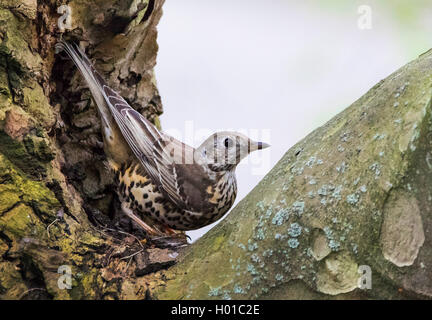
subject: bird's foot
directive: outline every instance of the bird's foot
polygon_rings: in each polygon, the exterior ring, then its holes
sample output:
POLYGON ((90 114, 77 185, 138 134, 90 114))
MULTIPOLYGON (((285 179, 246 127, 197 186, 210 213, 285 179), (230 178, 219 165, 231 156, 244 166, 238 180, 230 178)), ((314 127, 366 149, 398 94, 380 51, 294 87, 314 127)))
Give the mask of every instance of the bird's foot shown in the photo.
POLYGON ((150 226, 137 216, 134 214, 132 210, 122 205, 122 211, 140 227, 146 232, 149 237, 158 236, 163 236, 164 234, 160 231, 150 226))
POLYGON ((146 232, 147 236, 147 241, 152 244, 158 247, 166 247, 164 248, 173 247, 180 247, 184 246, 188 244, 188 237, 185 233, 181 231, 177 231, 165 225, 157 226, 154 227, 150 226, 137 216, 128 208, 122 205, 123 212, 131 219, 140 227, 146 232))

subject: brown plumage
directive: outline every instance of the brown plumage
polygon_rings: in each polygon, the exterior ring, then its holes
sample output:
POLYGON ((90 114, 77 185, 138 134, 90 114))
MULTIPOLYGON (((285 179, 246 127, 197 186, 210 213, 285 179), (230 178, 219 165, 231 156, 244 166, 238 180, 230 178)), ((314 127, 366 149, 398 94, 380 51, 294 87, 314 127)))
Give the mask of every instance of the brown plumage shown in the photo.
POLYGON ((191 230, 203 227, 221 218, 233 205, 237 191, 235 168, 240 161, 252 151, 264 148, 269 145, 259 142, 255 142, 240 133, 230 132, 215 133, 196 149, 183 143, 160 131, 139 113, 129 106, 121 96, 109 87, 92 65, 90 61, 80 49, 65 42, 59 42, 56 47, 66 51, 85 78, 98 108, 102 123, 104 143, 104 147, 110 167, 114 170, 120 200, 122 204, 122 210, 141 227, 151 234, 164 232, 170 228, 178 230, 191 230))

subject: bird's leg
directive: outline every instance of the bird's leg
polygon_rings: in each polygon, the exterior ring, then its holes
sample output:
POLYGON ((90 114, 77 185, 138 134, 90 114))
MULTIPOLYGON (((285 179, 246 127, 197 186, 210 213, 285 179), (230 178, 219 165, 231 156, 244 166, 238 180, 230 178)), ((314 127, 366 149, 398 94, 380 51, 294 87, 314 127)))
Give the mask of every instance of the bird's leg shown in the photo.
POLYGON ((162 228, 163 233, 170 235, 176 235, 178 232, 171 228, 165 225, 162 225, 161 230, 162 228))
POLYGON ((187 239, 189 238, 184 231, 178 231, 171 228, 165 225, 161 225, 161 232, 163 232, 163 236, 158 237, 151 239, 157 241, 169 243, 171 241, 174 247, 179 245, 180 244, 182 245, 187 244, 187 239), (180 243, 177 242, 180 241, 180 243))
POLYGON ((131 209, 127 207, 126 203, 122 203, 122 211, 130 218, 135 222, 150 235, 153 236, 160 236, 162 235, 160 232, 153 228, 148 225, 138 217, 135 215, 131 209))

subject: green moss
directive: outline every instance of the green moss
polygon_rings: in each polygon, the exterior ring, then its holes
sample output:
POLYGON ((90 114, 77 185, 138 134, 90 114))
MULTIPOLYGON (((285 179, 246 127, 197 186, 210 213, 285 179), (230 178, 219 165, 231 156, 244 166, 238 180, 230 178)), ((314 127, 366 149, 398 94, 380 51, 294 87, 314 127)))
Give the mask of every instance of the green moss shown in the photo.
POLYGON ((221 236, 215 238, 214 241, 213 248, 211 248, 215 251, 219 250, 221 247, 221 246, 225 244, 226 240, 224 236, 223 235, 219 235, 221 236))
POLYGON ((37 146, 34 145, 34 141, 32 137, 28 137, 22 142, 13 139, 4 132, 0 130, 0 152, 8 158, 14 165, 33 178, 39 178, 46 175, 46 162, 53 157, 52 153, 48 152, 48 148, 45 142, 38 142, 37 146))
POLYGON ((28 153, 33 156, 37 158, 40 162, 48 162, 54 159, 55 155, 49 144, 46 142, 49 141, 42 136, 42 137, 35 135, 29 135, 24 138, 23 142, 28 153))
POLYGON ((156 127, 160 130, 161 130, 161 126, 160 119, 158 116, 155 116, 154 119, 154 123, 156 127))
MULTIPOLYGON (((30 21, 26 19, 18 19, 11 11, 0 7, 0 31, 2 34, 2 41, 0 44, 0 56, 9 56, 9 66, 21 74, 32 69, 40 69, 42 66, 42 60, 38 54, 34 54, 30 49, 28 43, 31 43, 32 33, 28 31, 31 30, 30 21)), ((10 79, 11 83, 16 80, 19 81, 18 79, 10 79)))
POLYGON ((17 299, 21 296, 22 292, 26 291, 27 289, 26 285, 23 282, 19 271, 14 264, 6 262, 0 262, 0 298, 5 300, 8 299, 17 299))
POLYGON ((16 203, 21 202, 32 208, 36 214, 44 216, 55 216, 56 211, 61 207, 53 192, 40 182, 31 180, 24 175, 20 170, 15 168, 13 163, 0 154, 0 179, 4 181, 0 189, 0 208, 5 208, 5 210, 14 206, 14 202, 16 203))
POLYGON ((0 213, 4 212, 12 208, 16 203, 20 201, 20 196, 16 193, 16 189, 12 186, 5 184, 0 184, 0 213))
POLYGON ((11 99, 11 94, 9 88, 9 82, 7 74, 7 71, 1 60, 5 61, 5 59, 0 56, 0 96, 2 100, 0 100, 1 101, 5 101, 9 99, 11 99))
POLYGON ((19 204, 11 210, 6 213, 0 217, 0 230, 11 238, 15 238, 34 237, 41 234, 45 228, 38 218, 35 215, 32 209, 28 206, 23 204, 19 204))
POLYGON ((130 10, 128 11, 133 12, 137 11, 139 5, 142 9, 136 13, 136 17, 130 22, 126 29, 127 31, 125 32, 128 32, 141 23, 143 19, 148 8, 148 5, 150 0, 133 0, 130 5, 130 10))
POLYGON ((30 86, 22 88, 23 96, 24 96, 23 101, 24 106, 23 109, 33 116, 42 126, 47 128, 53 125, 55 121, 55 117, 52 109, 47 98, 44 93, 42 87, 34 81, 32 81, 26 85, 30 86))

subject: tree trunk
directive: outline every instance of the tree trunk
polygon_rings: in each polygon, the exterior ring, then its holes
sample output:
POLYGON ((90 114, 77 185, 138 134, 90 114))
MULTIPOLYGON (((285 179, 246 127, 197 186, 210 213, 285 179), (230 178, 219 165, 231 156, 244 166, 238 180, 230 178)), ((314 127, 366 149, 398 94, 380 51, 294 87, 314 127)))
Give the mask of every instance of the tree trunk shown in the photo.
MULTIPOLYGON (((161 248, 141 240, 142 235, 117 213, 111 175, 105 167, 98 115, 80 76, 70 61, 54 53, 54 45, 61 35, 57 22, 61 15, 55 11, 64 1, 0 0, 0 299, 123 299, 166 298, 185 299, 320 298, 432 298, 431 214, 432 210, 432 122, 431 99, 432 52, 427 53, 378 84, 357 102, 293 147, 253 191, 230 213, 229 217, 193 245, 185 249, 176 265, 172 267, 177 252, 170 248, 161 248), (368 270, 372 270, 372 289, 358 289, 359 270, 368 270)), ((158 125, 162 108, 153 73, 157 53, 156 26, 161 16, 162 0, 72 0, 67 2, 72 10, 72 29, 62 37, 81 43, 109 83, 135 108, 158 125)))
MULTIPOLYGON (((114 225, 103 213, 112 215, 115 207, 111 176, 104 163, 99 117, 82 79, 70 61, 63 55, 54 53, 54 45, 61 36, 57 21, 61 16, 57 11, 64 1, 0 0, 0 299, 33 299, 42 298, 71 299, 118 298, 132 296, 145 297, 147 287, 140 287, 139 295, 122 288, 123 279, 135 274, 135 268, 129 268, 132 258, 122 259, 146 247, 131 236, 121 237, 126 233, 112 232, 108 227, 114 225), (72 269, 72 290, 65 290, 66 280, 63 265, 72 269)), ((86 49, 105 78, 135 108, 157 124, 162 109, 153 71, 157 55, 156 26, 161 16, 163 0, 75 0, 67 2, 72 11, 72 30, 63 34, 64 38, 78 42, 86 49)), ((147 263, 145 270, 149 271, 169 265, 170 261, 164 261, 148 266, 149 254, 146 250, 134 256, 147 263)), ((121 220, 116 222, 117 228, 126 222, 121 220)))
POLYGON ((175 267, 164 273, 166 281, 152 293, 159 299, 311 299, 371 298, 388 299, 413 298, 432 298, 432 110, 431 105, 432 65, 432 51, 429 51, 379 83, 351 106, 291 148, 271 171, 247 197, 219 224, 189 249, 175 267), (371 288, 368 289, 368 271, 371 271, 371 288))

